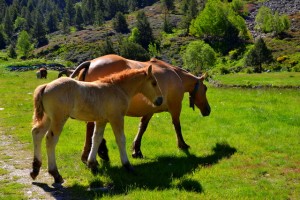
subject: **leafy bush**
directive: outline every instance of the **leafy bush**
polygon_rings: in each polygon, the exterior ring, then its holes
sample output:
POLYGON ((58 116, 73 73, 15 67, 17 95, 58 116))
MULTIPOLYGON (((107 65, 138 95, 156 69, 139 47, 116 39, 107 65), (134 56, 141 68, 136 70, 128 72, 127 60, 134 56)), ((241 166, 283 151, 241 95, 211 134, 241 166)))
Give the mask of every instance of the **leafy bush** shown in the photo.
POLYGON ((189 43, 183 55, 183 59, 185 67, 195 73, 199 73, 204 70, 208 70, 213 67, 216 61, 216 55, 213 49, 207 44, 203 41, 200 40, 189 43))

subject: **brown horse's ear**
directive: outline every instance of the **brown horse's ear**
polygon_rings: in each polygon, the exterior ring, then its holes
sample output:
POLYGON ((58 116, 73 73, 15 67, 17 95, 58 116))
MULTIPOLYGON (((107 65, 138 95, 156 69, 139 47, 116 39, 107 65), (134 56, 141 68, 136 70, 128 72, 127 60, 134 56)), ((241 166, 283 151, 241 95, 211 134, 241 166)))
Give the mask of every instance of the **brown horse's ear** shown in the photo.
POLYGON ((152 66, 151 64, 148 68, 148 76, 152 74, 152 66))
POLYGON ((202 81, 204 81, 207 77, 208 75, 206 71, 199 79, 202 81))

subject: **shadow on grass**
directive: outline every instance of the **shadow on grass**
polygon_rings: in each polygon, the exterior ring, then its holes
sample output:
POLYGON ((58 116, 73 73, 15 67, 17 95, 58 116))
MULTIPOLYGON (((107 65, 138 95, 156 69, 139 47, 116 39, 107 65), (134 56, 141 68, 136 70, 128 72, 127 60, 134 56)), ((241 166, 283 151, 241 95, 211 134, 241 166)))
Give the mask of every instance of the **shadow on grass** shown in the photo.
POLYGON ((104 194, 114 195, 125 194, 130 190, 138 189, 147 190, 158 190, 177 189, 199 193, 203 193, 203 189, 199 181, 183 177, 187 174, 189 174, 200 167, 208 167, 216 164, 221 160, 225 158, 230 158, 236 151, 236 149, 226 144, 217 143, 213 149, 213 153, 210 155, 199 157, 191 154, 186 150, 186 157, 178 157, 166 156, 158 157, 156 161, 134 165, 135 170, 134 174, 127 173, 124 169, 120 169, 120 167, 112 167, 107 163, 102 164, 98 171, 102 173, 110 179, 112 182, 104 186, 102 181, 98 181, 91 182, 90 187, 90 191, 85 187, 78 185, 74 185, 70 187, 56 188, 55 192, 48 186, 35 184, 43 188, 46 192, 50 192, 55 199, 68 199, 69 196, 72 199, 93 199, 96 197, 100 197, 104 194))

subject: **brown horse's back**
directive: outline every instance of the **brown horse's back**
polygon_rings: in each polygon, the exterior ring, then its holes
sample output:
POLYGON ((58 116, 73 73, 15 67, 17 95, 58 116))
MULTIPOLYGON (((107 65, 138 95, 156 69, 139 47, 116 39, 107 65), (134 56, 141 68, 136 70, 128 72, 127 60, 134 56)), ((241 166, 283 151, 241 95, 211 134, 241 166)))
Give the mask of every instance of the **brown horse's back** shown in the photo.
POLYGON ((184 89, 180 78, 172 68, 167 66, 162 66, 158 65, 154 62, 142 62, 126 59, 120 56, 116 55, 107 55, 95 59, 91 61, 87 72, 79 75, 79 80, 83 80, 89 82, 97 80, 102 77, 125 70, 131 68, 139 68, 147 66, 150 64, 153 66, 153 72, 155 77, 156 77, 160 87, 163 94, 164 102, 161 106, 153 107, 140 93, 132 98, 128 111, 126 115, 129 116, 141 117, 151 113, 155 113, 169 110, 171 107, 175 107, 171 110, 176 109, 180 109, 182 108, 177 106, 180 105, 184 94, 184 89))

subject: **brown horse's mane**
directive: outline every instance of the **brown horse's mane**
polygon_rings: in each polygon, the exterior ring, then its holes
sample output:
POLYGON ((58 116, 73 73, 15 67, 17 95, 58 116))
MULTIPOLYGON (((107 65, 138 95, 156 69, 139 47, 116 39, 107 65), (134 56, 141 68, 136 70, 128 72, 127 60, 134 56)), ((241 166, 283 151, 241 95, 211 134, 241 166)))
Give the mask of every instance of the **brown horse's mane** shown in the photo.
POLYGON ((122 72, 112 74, 108 76, 101 78, 97 79, 101 82, 106 83, 116 83, 121 82, 129 77, 133 78, 132 77, 138 74, 144 73, 146 76, 146 72, 145 69, 128 69, 121 71, 122 72))

